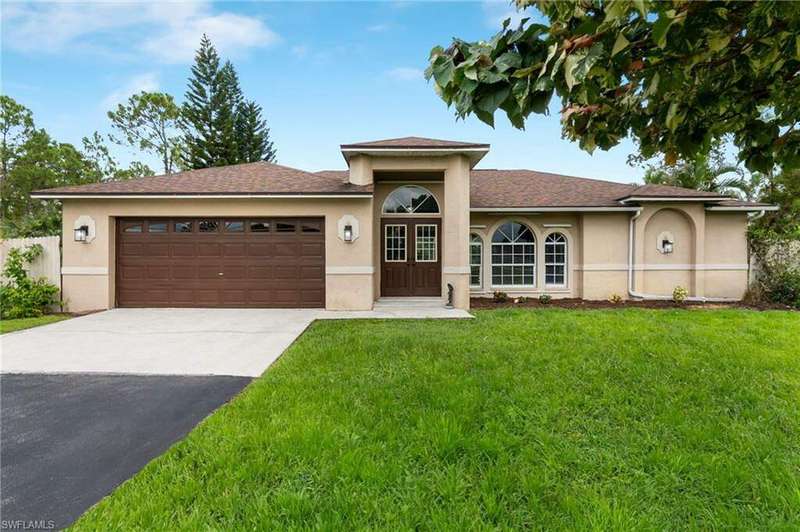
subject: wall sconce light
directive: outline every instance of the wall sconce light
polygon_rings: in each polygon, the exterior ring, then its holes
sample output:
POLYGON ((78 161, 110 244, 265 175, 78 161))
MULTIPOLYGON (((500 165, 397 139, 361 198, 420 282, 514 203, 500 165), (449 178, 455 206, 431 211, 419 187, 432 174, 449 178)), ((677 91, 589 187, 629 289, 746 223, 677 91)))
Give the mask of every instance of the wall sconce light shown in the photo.
POLYGON ((674 245, 672 241, 666 239, 662 241, 662 246, 661 244, 662 251, 664 254, 668 254, 673 252, 673 247, 674 245))
POLYGON ((74 229, 74 241, 79 242, 86 243, 88 237, 89 231, 89 227, 86 225, 82 225, 74 229))
POLYGON ((353 229, 352 225, 348 224, 344 226, 343 238, 345 242, 349 242, 348 243, 353 241, 353 229))

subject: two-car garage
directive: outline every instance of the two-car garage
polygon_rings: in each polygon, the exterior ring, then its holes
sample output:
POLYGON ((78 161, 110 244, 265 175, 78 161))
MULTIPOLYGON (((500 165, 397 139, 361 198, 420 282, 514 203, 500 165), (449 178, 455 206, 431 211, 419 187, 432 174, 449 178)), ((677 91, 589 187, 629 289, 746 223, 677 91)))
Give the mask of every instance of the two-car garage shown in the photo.
POLYGON ((150 218, 117 218, 116 274, 115 279, 116 301, 118 307, 204 307, 317 308, 325 306, 325 233, 324 218, 215 217, 173 218, 154 217, 150 218))

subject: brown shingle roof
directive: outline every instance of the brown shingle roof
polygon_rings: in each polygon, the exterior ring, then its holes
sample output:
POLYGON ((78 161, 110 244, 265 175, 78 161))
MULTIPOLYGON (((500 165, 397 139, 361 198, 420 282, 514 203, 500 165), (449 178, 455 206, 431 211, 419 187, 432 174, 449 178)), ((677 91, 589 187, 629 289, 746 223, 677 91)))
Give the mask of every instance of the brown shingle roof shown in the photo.
POLYGON ((722 196, 721 194, 712 192, 700 191, 693 189, 684 188, 665 185, 653 184, 647 184, 638 187, 631 192, 630 196, 635 197, 651 198, 668 197, 701 197, 718 198, 722 196))
POLYGON ((347 144, 341 144, 341 149, 378 148, 418 149, 457 148, 488 148, 489 144, 453 141, 427 138, 417 137, 404 137, 398 138, 347 144))
POLYGON ((116 181, 55 188, 36 192, 51 194, 97 194, 104 195, 147 194, 193 195, 239 194, 245 195, 286 194, 371 194, 372 188, 353 185, 340 178, 312 173, 280 165, 263 162, 243 164, 187 171, 170 175, 138 178, 125 181, 116 181))
MULTIPOLYGON (((252 163, 188 171, 171 175, 57 188, 36 192, 41 194, 62 196, 92 194, 101 195, 222 195, 341 194, 372 194, 373 186, 354 186, 347 182, 349 173, 345 170, 326 170, 313 173, 271 163, 258 162, 252 163)), ((629 197, 657 198, 662 197, 694 197, 707 198, 717 204, 735 206, 764 206, 765 204, 743 202, 733 199, 720 201, 717 194, 661 185, 644 185, 626 184, 526 170, 471 170, 471 208, 605 207, 619 207, 624 205, 619 201, 629 197)))
POLYGON ((617 200, 635 190, 636 185, 626 184, 526 170, 473 170, 471 174, 471 208, 576 207, 594 207, 621 206, 617 200))

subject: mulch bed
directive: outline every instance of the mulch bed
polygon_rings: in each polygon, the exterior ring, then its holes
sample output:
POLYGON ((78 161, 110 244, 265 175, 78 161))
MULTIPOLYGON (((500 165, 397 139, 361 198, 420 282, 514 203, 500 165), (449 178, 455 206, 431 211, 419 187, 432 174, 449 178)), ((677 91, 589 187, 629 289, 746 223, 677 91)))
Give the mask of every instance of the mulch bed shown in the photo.
POLYGON ((470 305, 472 309, 527 308, 546 308, 550 307, 587 310, 592 309, 646 308, 653 309, 720 309, 731 308, 757 310, 800 310, 784 305, 765 303, 746 303, 742 302, 730 303, 715 303, 687 302, 680 304, 667 300, 653 300, 649 301, 637 300, 628 300, 616 303, 604 300, 584 300, 575 298, 553 299, 546 303, 541 303, 537 297, 523 299, 510 299, 504 302, 497 302, 490 298, 471 298, 470 305))

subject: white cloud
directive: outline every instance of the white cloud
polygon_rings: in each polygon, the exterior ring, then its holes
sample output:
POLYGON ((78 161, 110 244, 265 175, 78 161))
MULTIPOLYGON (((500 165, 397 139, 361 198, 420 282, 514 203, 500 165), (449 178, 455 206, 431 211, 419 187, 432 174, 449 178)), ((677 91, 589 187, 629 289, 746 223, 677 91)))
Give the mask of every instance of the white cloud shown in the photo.
POLYGON ((146 73, 131 78, 128 82, 114 90, 101 100, 100 105, 102 110, 105 111, 116 108, 117 104, 122 103, 131 95, 144 91, 152 92, 158 90, 159 86, 158 76, 154 73, 146 73))
POLYGON ((391 78, 400 81, 405 81, 420 80, 424 78, 424 73, 421 69, 409 67, 399 67, 389 70, 386 74, 391 78))
POLYGON ((207 33, 222 55, 236 55, 251 48, 267 46, 279 41, 279 36, 257 18, 239 15, 228 12, 213 13, 209 1, 196 2, 168 2, 132 3, 110 2, 80 3, 5 3, 2 14, 4 45, 21 51, 55 53, 78 50, 117 54, 120 47, 127 47, 129 52, 143 51, 159 61, 170 63, 191 61, 203 33, 207 33))
POLYGON ((514 5, 505 0, 488 0, 483 2, 483 10, 487 17, 486 23, 489 27, 499 31, 505 19, 511 19, 511 27, 515 27, 519 25, 520 21, 524 18, 531 18, 531 14, 524 11, 517 11, 514 5))
POLYGON ((389 30, 391 26, 389 24, 381 23, 380 24, 376 24, 366 27, 367 31, 371 32, 376 33, 384 32, 389 30))

